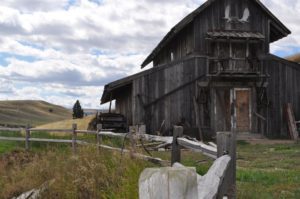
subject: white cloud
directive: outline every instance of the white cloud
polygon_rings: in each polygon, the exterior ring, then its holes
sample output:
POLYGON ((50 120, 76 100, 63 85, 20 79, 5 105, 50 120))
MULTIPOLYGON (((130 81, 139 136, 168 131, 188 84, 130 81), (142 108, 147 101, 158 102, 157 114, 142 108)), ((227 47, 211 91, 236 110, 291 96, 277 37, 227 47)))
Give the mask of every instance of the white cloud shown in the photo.
POLYGON ((14 88, 12 82, 8 80, 4 79, 0 79, 0 97, 1 95, 5 96, 10 95, 14 93, 14 88))
POLYGON ((65 8, 68 4, 69 0, 1 0, 1 5, 14 8, 15 9, 19 10, 22 12, 30 12, 28 13, 39 11, 48 11, 65 8))

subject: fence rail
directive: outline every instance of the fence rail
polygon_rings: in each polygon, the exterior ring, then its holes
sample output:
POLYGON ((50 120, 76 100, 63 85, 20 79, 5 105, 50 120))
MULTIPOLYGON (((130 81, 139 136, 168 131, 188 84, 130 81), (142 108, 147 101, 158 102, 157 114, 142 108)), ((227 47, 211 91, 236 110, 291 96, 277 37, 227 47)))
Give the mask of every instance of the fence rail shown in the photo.
POLYGON ((212 146, 207 145, 203 143, 190 140, 189 140, 185 138, 177 138, 177 140, 178 144, 186 148, 190 149, 194 151, 203 153, 205 155, 214 159, 217 159, 217 148, 212 146))

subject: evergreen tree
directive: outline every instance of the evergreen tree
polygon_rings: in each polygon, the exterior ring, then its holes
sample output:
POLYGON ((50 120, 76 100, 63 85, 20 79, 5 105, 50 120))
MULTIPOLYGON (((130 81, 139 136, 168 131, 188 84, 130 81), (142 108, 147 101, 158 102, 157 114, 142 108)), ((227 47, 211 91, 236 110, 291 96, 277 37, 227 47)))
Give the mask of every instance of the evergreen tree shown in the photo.
POLYGON ((83 118, 84 114, 84 112, 80 104, 79 100, 77 100, 73 107, 73 119, 82 118, 83 118))

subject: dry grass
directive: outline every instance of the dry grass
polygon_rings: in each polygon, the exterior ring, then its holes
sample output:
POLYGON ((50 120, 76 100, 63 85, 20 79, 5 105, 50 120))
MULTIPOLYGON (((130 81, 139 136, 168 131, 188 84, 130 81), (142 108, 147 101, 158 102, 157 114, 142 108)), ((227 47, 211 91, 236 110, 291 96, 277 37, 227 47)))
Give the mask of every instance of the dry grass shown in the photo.
POLYGON ((87 130, 89 126, 89 124, 95 117, 95 115, 90 115, 92 116, 88 116, 81 119, 72 119, 60 121, 52 123, 45 124, 37 127, 37 128, 42 129, 69 129, 73 126, 71 125, 75 123, 77 124, 77 129, 83 130, 87 130))
POLYGON ((61 153, 58 151, 54 151, 38 154, 28 153, 21 151, 16 151, 3 158, 0 163, 0 198, 11 198, 31 189, 39 187, 44 183, 54 179, 54 181, 47 190, 43 193, 42 198, 103 198, 138 198, 138 178, 141 171, 146 167, 153 166, 149 163, 137 160, 132 160, 125 156, 121 158, 120 154, 107 151, 102 151, 98 152, 95 148, 89 147, 85 148, 81 148, 79 155, 74 157, 69 152, 61 153))
POLYGON ((23 101, 0 101, 0 124, 6 124, 23 125, 30 124, 34 126, 67 119, 72 117, 71 111, 63 107, 55 105, 42 101, 33 101, 29 100, 23 101))

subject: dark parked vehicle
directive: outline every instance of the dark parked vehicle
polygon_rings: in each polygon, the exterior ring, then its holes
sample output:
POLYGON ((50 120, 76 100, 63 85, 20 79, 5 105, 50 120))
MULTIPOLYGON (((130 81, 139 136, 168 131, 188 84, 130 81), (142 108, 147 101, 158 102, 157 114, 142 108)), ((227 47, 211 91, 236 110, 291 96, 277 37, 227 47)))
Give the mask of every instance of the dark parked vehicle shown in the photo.
POLYGON ((125 116, 121 114, 113 113, 103 113, 98 116, 97 123, 103 124, 102 125, 102 129, 113 129, 118 131, 127 132, 127 122, 125 116))

